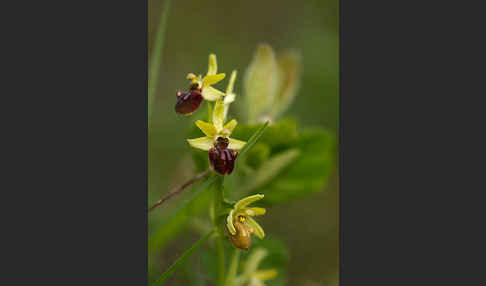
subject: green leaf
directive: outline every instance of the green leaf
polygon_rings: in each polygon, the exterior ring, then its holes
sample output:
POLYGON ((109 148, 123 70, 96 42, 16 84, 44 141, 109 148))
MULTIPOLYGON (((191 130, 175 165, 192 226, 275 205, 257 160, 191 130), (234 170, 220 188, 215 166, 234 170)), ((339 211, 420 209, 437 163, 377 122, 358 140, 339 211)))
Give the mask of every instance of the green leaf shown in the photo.
POLYGON ((202 244, 202 243, 206 241, 213 232, 212 230, 200 239, 192 246, 181 255, 161 276, 160 279, 153 284, 151 285, 156 286, 163 285, 166 280, 172 275, 177 268, 179 266, 189 257, 191 256, 193 252, 199 248, 202 244))
POLYGON ((276 177, 282 169, 286 167, 296 159, 300 155, 300 150, 296 148, 292 148, 273 156, 262 164, 262 166, 252 174, 251 173, 252 180, 248 182, 244 189, 244 193, 248 193, 252 191, 262 187, 268 182, 276 177))
POLYGON ((185 201, 182 205, 160 223, 160 227, 151 234, 148 241, 148 245, 149 253, 153 253, 157 252, 173 237, 180 232, 189 219, 191 214, 199 213, 200 205, 207 202, 201 198, 206 193, 204 192, 216 179, 217 175, 213 174, 199 186, 189 199, 185 201))
MULTIPOLYGON (((268 127, 257 143, 266 145, 270 150, 268 159, 260 166, 256 172, 240 172, 241 178, 238 185, 240 195, 245 196, 248 192, 265 194, 265 199, 261 202, 268 205, 275 203, 284 202, 322 190, 335 167, 335 159, 336 137, 329 132, 321 128, 309 128, 298 132, 295 120, 286 119, 268 127), (287 164, 277 163, 280 159, 273 158, 290 150, 298 150, 300 154, 293 159, 291 154, 287 164), (267 164, 274 165, 273 170, 268 170, 268 167, 262 167, 267 164)), ((235 137, 246 139, 261 125, 240 125, 234 130, 235 137)), ((239 164, 245 163, 246 161, 240 161, 239 164)))
POLYGON ((293 200, 294 199, 323 189, 335 166, 334 161, 335 137, 329 133, 319 128, 312 129, 306 129, 301 132, 293 147, 300 150, 300 155, 290 164, 279 172, 277 176, 260 187, 253 190, 252 192, 265 194, 264 204, 270 204, 279 203, 293 200))
POLYGON ((244 81, 244 90, 248 119, 252 123, 258 121, 273 103, 277 94, 279 85, 279 75, 277 61, 273 49, 268 44, 260 44, 257 48, 252 60, 245 74, 244 81))
MULTIPOLYGON (((271 153, 277 153, 286 150, 294 145, 298 135, 297 128, 297 123, 293 120, 287 119, 275 123, 269 126, 268 127, 262 137, 259 141, 259 143, 265 144, 271 149, 271 153)), ((253 133, 254 134, 263 124, 259 124, 243 125, 241 124, 233 131, 232 136, 239 139, 247 141, 253 133)))

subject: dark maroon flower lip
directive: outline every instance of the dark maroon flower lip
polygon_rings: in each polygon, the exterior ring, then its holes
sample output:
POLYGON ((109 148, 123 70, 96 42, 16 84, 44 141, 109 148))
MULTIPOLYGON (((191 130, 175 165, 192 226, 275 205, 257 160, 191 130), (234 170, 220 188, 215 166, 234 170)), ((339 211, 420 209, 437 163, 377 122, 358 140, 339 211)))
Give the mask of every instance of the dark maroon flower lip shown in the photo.
POLYGON ((218 137, 216 142, 214 143, 214 147, 209 150, 208 155, 210 164, 213 170, 222 175, 229 174, 233 173, 235 163, 238 153, 237 151, 229 148, 227 148, 229 142, 228 138, 218 137))
POLYGON ((202 95, 198 88, 194 88, 196 89, 192 89, 188 92, 183 92, 179 91, 176 93, 177 97, 177 103, 176 101, 175 109, 176 113, 181 114, 189 114, 195 112, 199 107, 200 106, 203 99, 202 95))

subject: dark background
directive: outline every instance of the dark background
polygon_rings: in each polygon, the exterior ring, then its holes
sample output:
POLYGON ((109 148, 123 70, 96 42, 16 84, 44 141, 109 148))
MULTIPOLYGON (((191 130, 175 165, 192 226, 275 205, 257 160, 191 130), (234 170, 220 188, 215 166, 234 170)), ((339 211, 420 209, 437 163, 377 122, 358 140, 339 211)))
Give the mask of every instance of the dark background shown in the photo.
MULTIPOLYGON (((303 68, 301 87, 294 103, 287 113, 297 119, 299 127, 320 126, 331 131, 338 139, 339 65, 338 0, 312 1, 172 1, 169 9, 166 34, 153 110, 152 153, 150 170, 149 205, 159 199, 170 187, 181 183, 191 177, 192 163, 188 155, 190 148, 185 141, 187 131, 193 120, 174 114, 175 90, 186 88, 187 84, 185 77, 188 72, 206 73, 208 54, 215 53, 218 58, 218 71, 229 73, 234 68, 239 72, 235 87, 241 105, 242 78, 256 48, 259 43, 269 43, 277 53, 290 48, 301 52, 303 68)), ((286 204, 270 208, 267 215, 259 219, 266 232, 282 239, 289 247, 290 257, 288 285, 313 285, 336 286, 338 281, 338 172, 334 171, 329 183, 321 192, 286 204)), ((163 8, 164 1, 149 1, 149 49, 153 45, 163 8)), ((169 264, 174 252, 184 250, 175 244, 159 253, 150 255, 159 259, 157 269, 153 269, 153 273, 160 273, 169 264)), ((185 196, 168 202, 164 210, 149 214, 149 231, 159 223, 163 217, 183 200, 185 196)), ((179 236, 179 241, 187 236, 191 233, 179 236)), ((186 246, 191 245, 188 239, 186 246)))

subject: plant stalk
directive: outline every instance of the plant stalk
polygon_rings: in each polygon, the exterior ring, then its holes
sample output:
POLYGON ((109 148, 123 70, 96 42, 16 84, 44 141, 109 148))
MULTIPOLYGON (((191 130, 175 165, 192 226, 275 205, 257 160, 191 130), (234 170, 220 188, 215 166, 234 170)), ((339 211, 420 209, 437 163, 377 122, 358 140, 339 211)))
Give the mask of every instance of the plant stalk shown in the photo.
POLYGON ((225 263, 225 259, 223 241, 224 235, 221 220, 217 215, 221 212, 223 200, 223 188, 224 176, 218 176, 214 184, 213 211, 214 211, 213 218, 213 224, 218 234, 216 243, 218 270, 217 282, 217 286, 224 286, 225 263))
POLYGON ((233 286, 233 283, 237 272, 239 261, 240 256, 241 252, 239 249, 235 248, 233 253, 230 266, 226 277, 226 281, 224 286, 233 286))
POLYGON ((175 188, 158 201, 152 205, 148 211, 152 211, 155 207, 157 207, 169 199, 173 196, 182 192, 185 188, 194 183, 197 182, 211 173, 211 169, 207 169, 207 170, 203 172, 198 174, 194 177, 183 184, 175 188))

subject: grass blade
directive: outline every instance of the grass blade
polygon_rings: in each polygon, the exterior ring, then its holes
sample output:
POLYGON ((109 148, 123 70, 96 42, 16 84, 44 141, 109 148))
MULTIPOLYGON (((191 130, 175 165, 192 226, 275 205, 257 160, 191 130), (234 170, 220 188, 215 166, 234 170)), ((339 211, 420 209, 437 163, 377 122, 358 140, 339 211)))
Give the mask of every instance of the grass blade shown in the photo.
POLYGON ((250 138, 243 148, 240 150, 239 155, 240 156, 241 156, 251 148, 259 139, 262 135, 265 130, 268 126, 269 122, 267 120, 250 138))
POLYGON ((168 240, 179 232, 184 225, 188 218, 188 213, 193 202, 202 194, 204 190, 208 189, 211 184, 217 179, 217 175, 212 175, 203 183, 196 190, 189 199, 184 202, 162 222, 159 228, 151 235, 150 235, 148 244, 149 252, 152 253, 158 251, 168 240))
POLYGON ((234 282, 234 278, 235 279, 238 267, 239 260, 241 252, 239 249, 235 248, 233 254, 228 272, 226 279, 225 286, 232 286, 234 282))
POLYGON ((164 46, 168 15, 171 0, 165 0, 159 26, 156 35, 151 55, 149 71, 149 86, 148 95, 149 97, 148 104, 149 120, 151 120, 152 114, 152 106, 154 102, 154 98, 157 85, 157 81, 161 64, 162 64, 162 59, 161 59, 164 46))
POLYGON ((170 278, 180 264, 182 264, 187 258, 191 256, 193 252, 199 248, 202 244, 202 243, 206 241, 213 232, 214 231, 211 231, 201 238, 193 245, 187 250, 169 267, 162 275, 152 286, 156 286, 163 285, 164 282, 169 278, 170 278))

